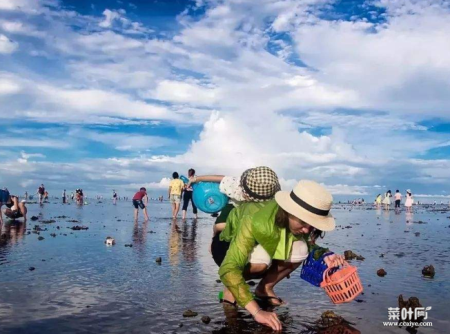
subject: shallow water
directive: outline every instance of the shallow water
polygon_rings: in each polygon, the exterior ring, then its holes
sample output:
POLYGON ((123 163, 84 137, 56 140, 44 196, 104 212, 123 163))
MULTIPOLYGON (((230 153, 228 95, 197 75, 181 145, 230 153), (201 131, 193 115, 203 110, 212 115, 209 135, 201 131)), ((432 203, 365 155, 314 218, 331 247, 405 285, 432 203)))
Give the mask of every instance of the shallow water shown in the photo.
MULTIPOLYGON (((27 224, 4 224, 0 241, 0 333, 7 333, 268 333, 272 331, 255 323, 245 311, 222 306, 217 300, 217 294, 223 288, 216 282, 218 270, 207 249, 212 235, 213 218, 203 214, 197 222, 190 219, 184 222, 171 223, 169 203, 150 203, 150 222, 133 224, 131 202, 120 202, 115 206, 110 203, 90 204, 83 207, 50 203, 43 206, 29 204, 29 217, 36 214, 41 220, 56 219, 55 223, 45 224, 28 220, 27 224), (194 318, 183 318, 182 313, 189 308, 200 314, 194 318), (107 236, 115 237, 116 245, 107 247, 103 242, 107 236), (85 231, 73 231, 67 227, 82 225, 90 227, 85 231), (199 321, 202 315, 209 315, 213 321, 207 325, 199 321), (32 232, 35 225, 48 229, 38 234, 32 232), (155 263, 156 257, 162 257, 162 264, 155 263), (74 219, 80 223, 67 222, 74 219), (38 241, 40 235, 46 239, 38 241), (54 218, 63 215, 68 218, 54 218)), ((350 230, 341 228, 327 234, 320 244, 329 246, 335 253, 350 249, 365 257, 365 261, 351 261, 357 267, 364 286, 364 293, 354 302, 341 305, 333 305, 323 291, 300 279, 298 270, 277 286, 276 291, 289 304, 276 310, 284 325, 284 333, 306 333, 308 324, 318 319, 324 310, 332 310, 354 324, 335 333, 407 333, 405 328, 383 327, 383 321, 388 321, 388 307, 396 307, 399 293, 406 297, 417 296, 423 306, 433 306, 426 321, 433 321, 433 327, 419 328, 418 333, 448 333, 450 329, 450 312, 448 308, 448 292, 450 288, 450 261, 448 257, 450 240, 450 213, 420 208, 413 214, 386 212, 337 205, 333 210, 338 227, 351 226, 350 230), (422 278, 421 268, 432 263, 436 270, 435 279, 422 278), (388 273, 384 278, 377 277, 376 270, 383 267, 388 273), (412 223, 421 220, 427 224, 412 223)))

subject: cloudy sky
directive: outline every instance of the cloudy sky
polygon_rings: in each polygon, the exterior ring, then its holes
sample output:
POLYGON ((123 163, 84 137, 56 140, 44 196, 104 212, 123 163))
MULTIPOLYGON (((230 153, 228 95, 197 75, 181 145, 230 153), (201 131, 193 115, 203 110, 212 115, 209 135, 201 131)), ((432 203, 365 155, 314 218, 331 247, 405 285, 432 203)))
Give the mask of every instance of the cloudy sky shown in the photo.
POLYGON ((338 198, 371 197, 388 189, 412 190, 416 194, 450 197, 450 0, 199 0, 195 1, 107 0, 0 0, 0 186, 19 194, 34 191, 42 181, 56 196, 63 189, 83 188, 87 194, 111 194, 112 188, 129 195, 143 184, 157 194, 164 193, 173 170, 185 174, 188 167, 194 167, 199 175, 211 173, 237 175, 251 166, 267 165, 276 170, 287 190, 300 179, 313 179, 325 184, 338 198))

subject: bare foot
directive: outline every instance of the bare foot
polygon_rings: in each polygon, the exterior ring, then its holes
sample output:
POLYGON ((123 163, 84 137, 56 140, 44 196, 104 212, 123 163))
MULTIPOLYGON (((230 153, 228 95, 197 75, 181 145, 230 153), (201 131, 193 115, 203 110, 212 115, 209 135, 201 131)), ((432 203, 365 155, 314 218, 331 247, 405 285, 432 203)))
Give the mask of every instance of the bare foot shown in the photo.
POLYGON ((273 306, 278 306, 284 304, 282 300, 274 293, 273 288, 269 287, 268 286, 259 284, 256 289, 255 292, 256 297, 260 297, 264 298, 265 297, 270 297, 267 299, 267 303, 273 306))

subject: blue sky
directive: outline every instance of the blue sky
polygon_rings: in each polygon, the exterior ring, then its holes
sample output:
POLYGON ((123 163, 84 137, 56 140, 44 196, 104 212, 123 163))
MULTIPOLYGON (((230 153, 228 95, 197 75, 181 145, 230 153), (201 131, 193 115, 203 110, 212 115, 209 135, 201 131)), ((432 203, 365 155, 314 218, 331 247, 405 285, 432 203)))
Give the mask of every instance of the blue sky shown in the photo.
POLYGON ((53 192, 80 187, 93 194, 109 194, 113 189, 129 194, 144 184, 156 194, 165 193, 171 173, 193 167, 201 174, 239 174, 248 167, 267 164, 277 171, 286 190, 302 179, 313 179, 323 183, 339 198, 371 197, 388 189, 412 189, 417 196, 433 196, 448 201, 450 174, 450 89, 448 79, 450 72, 450 9, 447 0, 382 0, 356 1, 313 0, 309 1, 281 0, 114 1, 0 0, 0 123, 0 185, 18 193, 34 190, 42 182, 53 192))

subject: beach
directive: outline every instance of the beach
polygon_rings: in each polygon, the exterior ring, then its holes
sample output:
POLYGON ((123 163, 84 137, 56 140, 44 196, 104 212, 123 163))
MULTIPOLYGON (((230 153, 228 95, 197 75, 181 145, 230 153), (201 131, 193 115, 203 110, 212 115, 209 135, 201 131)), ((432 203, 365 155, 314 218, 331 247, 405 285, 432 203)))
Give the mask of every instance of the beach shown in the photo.
MULTIPOLYGON (((115 206, 108 200, 98 203, 94 201, 85 206, 63 205, 57 200, 51 200, 46 205, 28 204, 28 217, 37 216, 37 221, 28 220, 26 224, 6 222, 2 229, 0 247, 0 327, 3 333, 32 333, 55 332, 62 333, 256 333, 271 333, 270 329, 256 323, 245 310, 228 308, 219 303, 217 297, 223 286, 218 281, 218 268, 208 252, 214 218, 201 212, 198 220, 175 221, 169 218, 170 206, 168 202, 149 202, 150 222, 133 223, 131 201, 119 201, 115 206), (189 309, 198 313, 195 317, 185 318, 182 313, 189 309), (115 239, 115 245, 107 246, 104 241, 109 235, 115 239), (202 316, 209 316, 211 321, 208 325, 201 321, 202 316), (75 226, 89 227, 87 230, 71 230, 75 226)), ((418 333, 445 333, 450 326, 446 291, 450 291, 450 261, 447 256, 450 242, 450 213, 446 206, 416 206, 413 214, 389 212, 373 209, 372 205, 356 206, 335 204, 332 211, 336 219, 337 228, 317 242, 338 253, 350 250, 364 257, 364 261, 352 260, 351 264, 357 267, 365 292, 350 303, 333 305, 323 290, 300 279, 300 268, 278 285, 276 291, 288 304, 275 310, 282 321, 285 333, 310 333, 312 325, 324 311, 331 310, 351 323, 347 329, 352 333, 407 333, 404 328, 382 326, 388 319, 388 307, 398 307, 398 296, 418 297, 423 307, 431 306, 427 321, 432 322, 432 327, 418 329, 418 333), (435 278, 423 278, 421 271, 424 266, 431 264, 436 268, 435 278), (376 273, 382 267, 388 274, 380 278, 376 273)))

